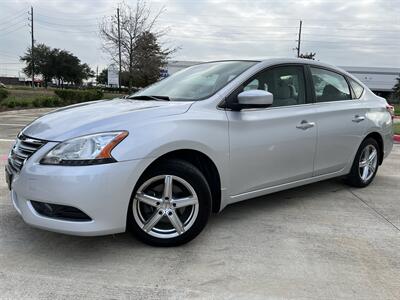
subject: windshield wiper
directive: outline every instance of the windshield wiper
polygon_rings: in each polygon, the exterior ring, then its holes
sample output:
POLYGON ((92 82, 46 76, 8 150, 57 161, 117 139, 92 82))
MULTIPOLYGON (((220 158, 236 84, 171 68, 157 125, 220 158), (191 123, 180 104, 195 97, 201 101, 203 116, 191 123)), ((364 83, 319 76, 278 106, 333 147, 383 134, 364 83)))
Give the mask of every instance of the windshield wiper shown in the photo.
POLYGON ((140 100, 147 100, 164 101, 170 101, 170 98, 167 96, 162 96, 144 95, 139 95, 135 96, 127 97, 127 99, 140 100))

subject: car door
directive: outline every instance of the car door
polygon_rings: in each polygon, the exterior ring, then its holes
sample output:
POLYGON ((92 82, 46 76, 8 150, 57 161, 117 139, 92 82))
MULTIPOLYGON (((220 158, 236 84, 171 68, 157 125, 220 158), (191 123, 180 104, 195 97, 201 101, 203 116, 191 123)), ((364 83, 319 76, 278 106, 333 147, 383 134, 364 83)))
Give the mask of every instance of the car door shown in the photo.
POLYGON ((272 107, 261 109, 244 109, 240 111, 226 111, 229 123, 230 159, 230 183, 232 196, 243 194, 294 181, 311 177, 313 173, 313 163, 317 136, 315 111, 306 88, 304 65, 282 65, 269 68, 259 73, 248 80, 231 95, 228 101, 234 101, 238 94, 244 90, 255 89, 267 90, 273 94, 274 100, 272 107))
POLYGON ((338 172, 342 170, 351 163, 363 136, 365 129, 365 120, 366 108, 362 100, 353 99, 351 89, 345 76, 333 70, 313 66, 309 68, 312 79, 315 96, 315 106, 318 114, 316 120, 318 127, 317 150, 315 162, 315 176, 338 172))

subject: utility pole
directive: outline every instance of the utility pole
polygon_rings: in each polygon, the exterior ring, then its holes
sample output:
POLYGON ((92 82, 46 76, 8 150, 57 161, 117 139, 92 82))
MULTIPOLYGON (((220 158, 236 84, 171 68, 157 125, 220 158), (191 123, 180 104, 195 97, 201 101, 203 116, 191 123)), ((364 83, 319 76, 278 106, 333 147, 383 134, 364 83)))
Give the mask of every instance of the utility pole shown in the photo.
POLYGON ((34 79, 35 64, 34 57, 34 33, 33 16, 33 7, 31 6, 30 14, 30 18, 31 24, 30 23, 31 31, 31 57, 32 75, 32 88, 35 88, 34 79))
POLYGON ((119 71, 118 84, 119 92, 121 92, 121 41, 120 18, 120 11, 118 7, 117 9, 117 13, 118 31, 118 40, 119 58, 119 71))
POLYGON ((298 37, 298 44, 296 48, 297 50, 297 56, 299 59, 300 55, 301 41, 302 22, 302 20, 300 20, 299 30, 298 37))

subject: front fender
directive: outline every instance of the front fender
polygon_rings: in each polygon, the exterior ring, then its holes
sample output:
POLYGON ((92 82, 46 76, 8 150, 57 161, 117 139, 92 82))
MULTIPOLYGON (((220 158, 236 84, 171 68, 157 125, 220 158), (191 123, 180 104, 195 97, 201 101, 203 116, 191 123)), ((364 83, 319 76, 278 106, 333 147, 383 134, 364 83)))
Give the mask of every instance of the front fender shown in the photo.
POLYGON ((194 150, 202 153, 211 159, 214 163, 220 175, 222 194, 228 189, 229 177, 229 144, 228 123, 225 112, 221 110, 210 111, 200 110, 193 112, 190 111, 182 115, 151 120, 140 126, 137 126, 131 130, 129 136, 116 147, 111 153, 117 161, 144 159, 149 162, 146 168, 158 158, 171 152, 179 150, 194 150))

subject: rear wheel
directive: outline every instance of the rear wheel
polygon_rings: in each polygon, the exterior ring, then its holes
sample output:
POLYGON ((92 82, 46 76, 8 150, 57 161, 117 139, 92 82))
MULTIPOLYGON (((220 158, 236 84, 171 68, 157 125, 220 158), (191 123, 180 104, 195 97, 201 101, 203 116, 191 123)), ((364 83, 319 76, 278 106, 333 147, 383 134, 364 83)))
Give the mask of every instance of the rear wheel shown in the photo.
POLYGON ((358 150, 356 156, 354 160, 350 174, 346 178, 347 183, 353 186, 358 187, 364 187, 369 185, 373 180, 376 174, 378 169, 380 153, 380 149, 378 144, 375 139, 369 138, 363 141, 358 150))
POLYGON ((162 163, 151 169, 144 174, 137 184, 130 203, 128 214, 128 226, 139 239, 149 244, 159 246, 175 246, 188 242, 197 236, 206 225, 211 209, 211 195, 209 187, 205 178, 201 172, 194 166, 184 161, 178 160, 173 160, 162 163))

